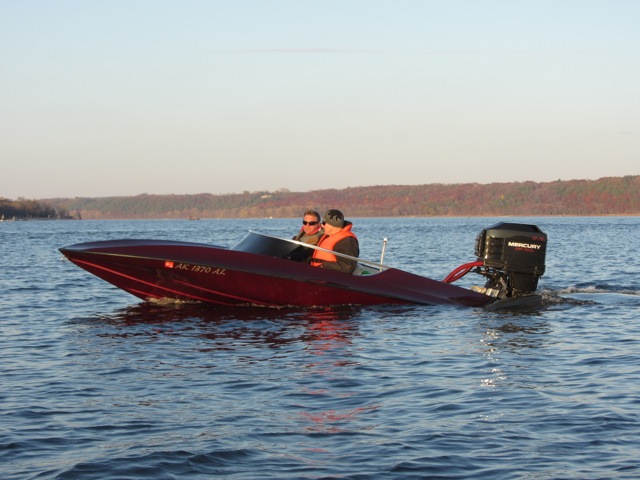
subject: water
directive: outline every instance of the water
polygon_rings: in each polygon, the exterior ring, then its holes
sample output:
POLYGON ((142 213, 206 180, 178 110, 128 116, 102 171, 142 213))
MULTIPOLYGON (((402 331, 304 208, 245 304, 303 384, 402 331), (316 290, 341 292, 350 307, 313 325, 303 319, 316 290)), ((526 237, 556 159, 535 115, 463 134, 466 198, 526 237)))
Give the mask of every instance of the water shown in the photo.
MULTIPOLYGON (((298 219, 167 221, 107 221, 7 222, 0 224, 0 305, 3 314, 0 329, 0 477, 4 479, 321 479, 457 479, 633 479, 640 477, 640 281, 636 243, 640 235, 640 217, 544 218, 509 219, 539 225, 549 236, 546 274, 539 283, 547 301, 543 309, 507 312, 440 306, 358 307, 315 310, 221 309, 200 305, 148 305, 62 260, 56 248, 83 241, 119 238, 163 238, 232 245, 250 229, 286 237, 294 234, 298 219)), ((478 231, 503 219, 355 219, 364 258, 378 261, 384 236, 389 239, 384 263, 435 278, 444 278, 455 266, 473 260, 473 242, 478 231)))

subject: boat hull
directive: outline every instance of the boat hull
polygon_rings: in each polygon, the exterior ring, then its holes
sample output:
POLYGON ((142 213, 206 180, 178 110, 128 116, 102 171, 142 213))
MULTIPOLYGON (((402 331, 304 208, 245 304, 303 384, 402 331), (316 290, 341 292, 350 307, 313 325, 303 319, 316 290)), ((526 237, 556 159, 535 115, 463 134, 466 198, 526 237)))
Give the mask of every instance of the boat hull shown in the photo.
POLYGON ((76 265, 123 290, 144 300, 163 299, 204 302, 223 306, 265 306, 270 307, 305 306, 401 304, 445 304, 478 307, 495 301, 491 297, 460 287, 392 268, 369 275, 353 275, 314 267, 282 258, 284 246, 285 240, 267 237, 279 246, 278 256, 270 255, 268 250, 258 253, 210 245, 186 242, 150 240, 118 240, 83 243, 61 248, 63 255, 76 265))

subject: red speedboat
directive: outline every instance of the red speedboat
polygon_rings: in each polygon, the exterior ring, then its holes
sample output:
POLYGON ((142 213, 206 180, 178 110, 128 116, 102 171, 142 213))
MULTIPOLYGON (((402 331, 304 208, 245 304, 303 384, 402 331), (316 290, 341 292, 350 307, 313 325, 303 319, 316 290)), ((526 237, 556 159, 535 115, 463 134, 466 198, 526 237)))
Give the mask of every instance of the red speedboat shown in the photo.
POLYGON ((534 225, 500 223, 481 232, 476 241, 476 261, 458 267, 443 281, 434 280, 380 264, 359 259, 359 267, 353 275, 319 268, 285 258, 298 248, 317 248, 299 242, 251 232, 237 245, 231 248, 188 242, 156 240, 116 240, 82 243, 60 248, 63 255, 75 264, 102 279, 144 300, 165 299, 202 302, 227 306, 306 306, 400 304, 448 304, 481 307, 503 300, 531 295, 536 290, 539 276, 543 275, 547 236, 534 225), (487 278, 484 287, 472 289, 464 288, 451 284, 471 271, 487 278))

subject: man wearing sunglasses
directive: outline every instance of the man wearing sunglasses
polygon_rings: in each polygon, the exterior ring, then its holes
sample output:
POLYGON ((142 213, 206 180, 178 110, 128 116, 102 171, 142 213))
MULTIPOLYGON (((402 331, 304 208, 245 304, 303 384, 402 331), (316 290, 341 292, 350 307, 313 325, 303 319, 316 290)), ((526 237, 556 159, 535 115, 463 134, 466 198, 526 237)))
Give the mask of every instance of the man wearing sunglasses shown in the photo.
MULTIPOLYGON (((314 210, 306 210, 303 216, 302 225, 299 232, 293 239, 294 240, 313 245, 317 245, 324 232, 322 227, 320 214, 314 210)), ((313 252, 311 249, 303 247, 298 247, 286 257, 289 259, 304 262, 309 260, 311 257, 313 252)))
MULTIPOLYGON (((326 211, 322 218, 322 224, 324 228, 324 234, 320 239, 318 246, 324 249, 347 255, 354 258, 359 256, 359 243, 357 238, 351 231, 352 223, 344 219, 344 215, 338 210, 333 209, 326 211)), ((313 266, 350 273, 354 272, 358 261, 335 255, 329 252, 321 250, 314 250, 310 264, 313 266)))
POLYGON ((300 231, 293 239, 305 243, 313 245, 317 245, 320 238, 323 234, 320 215, 317 211, 311 210, 307 210, 304 214, 300 231))

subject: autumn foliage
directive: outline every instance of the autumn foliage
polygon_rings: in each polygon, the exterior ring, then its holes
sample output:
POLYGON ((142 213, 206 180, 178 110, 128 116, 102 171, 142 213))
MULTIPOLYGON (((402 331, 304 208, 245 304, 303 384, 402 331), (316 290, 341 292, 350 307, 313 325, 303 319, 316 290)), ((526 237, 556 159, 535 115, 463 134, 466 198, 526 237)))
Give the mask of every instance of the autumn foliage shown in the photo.
POLYGON ((48 200, 56 209, 73 212, 85 219, 163 218, 232 218, 297 217, 307 208, 314 208, 320 211, 330 208, 340 208, 351 217, 444 216, 502 216, 506 215, 525 216, 550 215, 640 215, 640 175, 586 180, 556 181, 543 183, 527 182, 480 184, 442 184, 374 186, 304 192, 292 192, 283 189, 276 192, 246 192, 238 194, 153 195, 145 194, 129 197, 78 198, 48 200))

